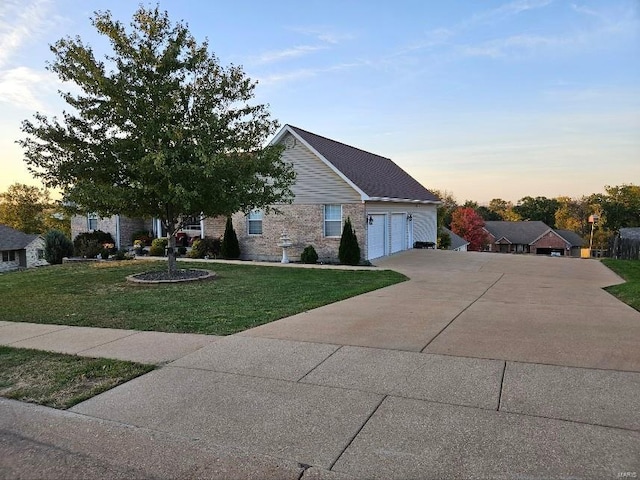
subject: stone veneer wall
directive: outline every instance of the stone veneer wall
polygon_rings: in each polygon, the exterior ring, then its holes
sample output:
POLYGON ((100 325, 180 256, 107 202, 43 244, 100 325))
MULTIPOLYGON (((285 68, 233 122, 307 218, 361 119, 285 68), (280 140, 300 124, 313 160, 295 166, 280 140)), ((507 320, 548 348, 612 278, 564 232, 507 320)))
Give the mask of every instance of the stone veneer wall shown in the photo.
MULTIPOLYGON (((319 262, 332 263, 338 263, 339 237, 324 237, 324 206, 316 204, 295 204, 291 205, 279 205, 280 214, 271 213, 263 217, 263 235, 249 235, 247 217, 242 213, 237 213, 232 216, 235 231, 239 240, 242 259, 264 261, 279 261, 282 256, 282 248, 278 246, 283 229, 287 232, 290 239, 293 244, 288 250, 288 255, 291 261, 299 261, 302 252, 306 246, 313 245, 319 257, 319 262)), ((360 247, 362 256, 366 254, 365 209, 364 204, 342 204, 342 224, 350 216, 360 247)))

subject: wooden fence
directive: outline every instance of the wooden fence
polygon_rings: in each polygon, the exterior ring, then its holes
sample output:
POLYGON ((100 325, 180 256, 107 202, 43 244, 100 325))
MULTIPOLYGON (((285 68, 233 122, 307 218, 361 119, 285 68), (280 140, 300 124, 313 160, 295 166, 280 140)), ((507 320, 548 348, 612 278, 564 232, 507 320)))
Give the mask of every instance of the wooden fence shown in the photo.
POLYGON ((613 258, 629 260, 640 260, 640 239, 630 238, 620 238, 620 235, 613 238, 612 244, 610 247, 611 257, 613 258))

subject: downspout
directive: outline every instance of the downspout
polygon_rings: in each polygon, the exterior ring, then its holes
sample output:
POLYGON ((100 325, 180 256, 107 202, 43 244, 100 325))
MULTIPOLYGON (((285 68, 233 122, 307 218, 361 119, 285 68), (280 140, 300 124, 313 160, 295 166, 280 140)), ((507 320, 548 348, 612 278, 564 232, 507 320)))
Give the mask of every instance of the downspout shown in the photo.
POLYGON ((121 236, 120 231, 121 233, 120 219, 120 215, 116 213, 116 222, 115 226, 116 230, 116 237, 115 242, 116 240, 116 245, 117 250, 121 250, 121 236))

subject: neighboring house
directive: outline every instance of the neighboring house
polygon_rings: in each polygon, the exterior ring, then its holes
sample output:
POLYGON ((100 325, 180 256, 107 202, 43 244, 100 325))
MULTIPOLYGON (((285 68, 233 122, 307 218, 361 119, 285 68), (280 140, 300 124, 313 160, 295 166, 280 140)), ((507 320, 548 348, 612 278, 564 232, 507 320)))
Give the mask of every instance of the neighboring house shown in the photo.
MULTIPOLYGON (((292 204, 274 205, 280 212, 267 214, 262 210, 255 210, 246 215, 240 211, 232 216, 243 259, 275 261, 281 258, 280 238, 285 230, 293 245, 288 249, 289 258, 296 261, 306 246, 313 245, 321 262, 337 262, 339 244, 344 222, 349 216, 359 242, 362 259, 371 260, 412 248, 414 242, 437 242, 437 206, 442 202, 391 160, 286 124, 270 143, 284 145, 283 159, 291 163, 296 173, 296 181, 292 188, 294 196, 292 204)), ((188 235, 220 237, 224 234, 225 218, 207 218, 200 222, 198 230, 196 218, 188 235)), ((90 229, 90 217, 76 217, 72 226, 73 237, 82 231, 73 225, 90 229)), ((113 233, 117 228, 102 224, 100 219, 95 219, 95 228, 113 233)), ((122 234, 124 217, 120 217, 120 245, 130 245, 122 234)), ((162 234, 153 221, 152 229, 157 236, 162 234)), ((114 217, 105 221, 114 223, 114 217)))
POLYGON ((24 233, 4 225, 0 225, 0 272, 4 272, 24 268, 28 268, 38 266, 49 265, 44 259, 44 239, 39 235, 24 233))
POLYGON ((628 227, 626 228, 620 228, 619 233, 619 237, 622 239, 635 240, 639 240, 640 242, 640 227, 628 227))
POLYGON ((451 244, 447 250, 460 251, 467 251, 468 247, 470 243, 463 238, 453 232, 449 229, 445 227, 441 227, 441 230, 449 235, 451 240, 451 244))
POLYGON ((580 257, 580 248, 583 244, 583 239, 574 232, 563 230, 554 230, 543 222, 539 221, 521 221, 517 222, 503 221, 486 221, 484 228, 488 235, 489 239, 487 251, 506 253, 557 254, 576 257, 580 257))

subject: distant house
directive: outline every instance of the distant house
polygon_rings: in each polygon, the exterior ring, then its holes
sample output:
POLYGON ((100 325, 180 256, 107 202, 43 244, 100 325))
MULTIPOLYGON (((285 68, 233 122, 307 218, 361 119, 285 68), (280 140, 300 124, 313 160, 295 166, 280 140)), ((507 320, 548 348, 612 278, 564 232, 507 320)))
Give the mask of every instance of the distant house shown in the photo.
POLYGON ((44 240, 40 235, 26 234, 5 225, 0 225, 0 272, 4 272, 24 268, 28 268, 38 266, 49 265, 44 259, 44 240))
POLYGON ((449 229, 445 227, 441 227, 441 230, 449 235, 451 240, 451 244, 447 250, 460 251, 467 251, 468 247, 470 243, 463 238, 453 232, 449 229))
POLYGON ((489 239, 487 251, 503 253, 514 253, 551 254, 580 257, 580 248, 584 243, 582 238, 574 232, 566 230, 557 230, 553 229, 541 221, 522 221, 518 222, 500 221, 486 221, 484 228, 488 235, 489 239))
MULTIPOLYGON (((291 260, 297 260, 306 246, 313 245, 321 261, 336 262, 344 220, 350 218, 360 245, 363 260, 371 260, 412 248, 414 242, 437 242, 436 210, 440 200, 391 160, 286 124, 270 143, 284 145, 283 159, 292 164, 296 174, 296 182, 292 188, 294 196, 292 204, 275 204, 280 213, 270 213, 257 209, 246 215, 240 211, 232 216, 243 259, 275 261, 281 257, 280 238, 285 230, 293 244, 288 253, 291 260)), ((185 235, 220 237, 224 234, 225 218, 205 218, 204 220, 194 219, 185 235)), ((97 218, 91 226, 89 217, 77 217, 72 226, 73 237, 81 232, 78 227, 115 231, 114 219, 102 219, 110 222, 109 227, 97 218)), ((156 222, 148 221, 145 225, 158 236, 163 234, 156 222)), ((120 241, 122 245, 130 245, 122 232, 123 217, 120 217, 120 241)))

